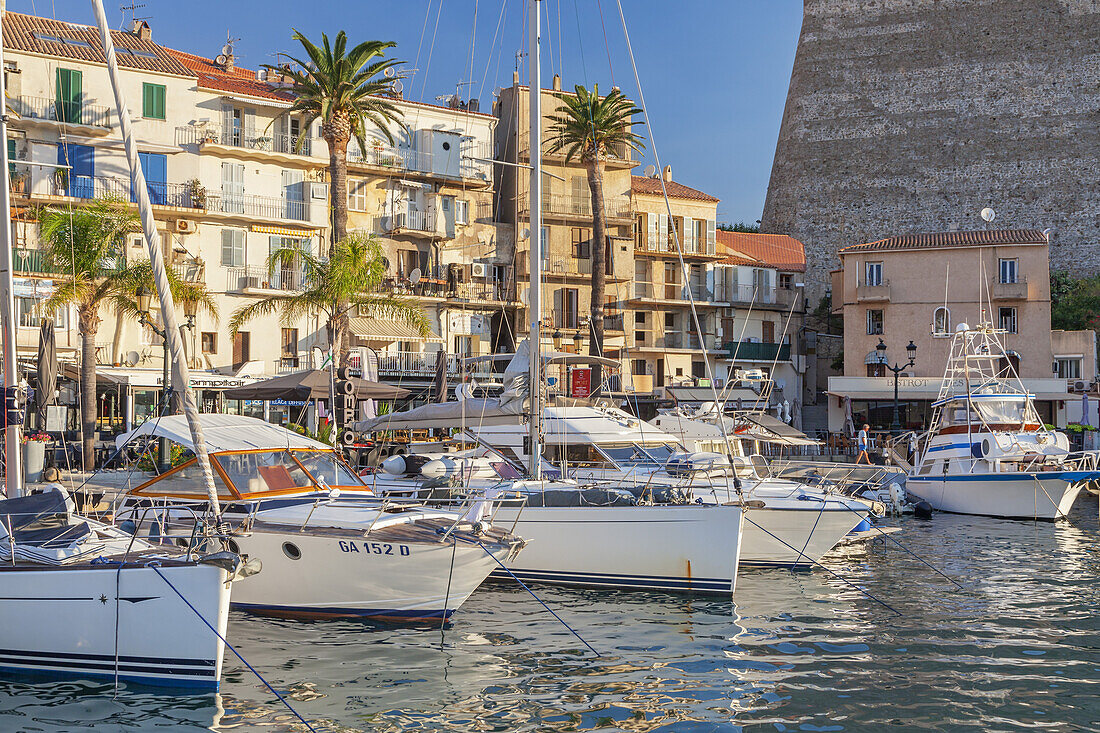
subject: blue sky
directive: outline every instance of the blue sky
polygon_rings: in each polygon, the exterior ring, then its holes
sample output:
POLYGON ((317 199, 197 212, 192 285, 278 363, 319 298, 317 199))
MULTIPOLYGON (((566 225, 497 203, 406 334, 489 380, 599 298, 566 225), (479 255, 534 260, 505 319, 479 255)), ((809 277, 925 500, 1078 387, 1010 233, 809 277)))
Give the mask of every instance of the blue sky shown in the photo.
MULTIPOLYGON (((719 220, 754 222, 761 214, 801 21, 802 0, 622 0, 661 162, 673 165, 674 179, 720 197, 719 220)), ((218 54, 228 31, 239 40, 235 46, 239 64, 250 67, 275 62, 275 52, 295 51, 290 35, 293 26, 312 38, 346 29, 352 40, 381 39, 397 41, 394 55, 420 70, 404 85, 406 98, 434 102, 437 96, 453 94, 459 81, 474 80, 470 88, 488 112, 494 89, 510 84, 517 49, 525 47, 525 0, 356 0, 343 2, 271 0, 145 0, 137 15, 150 17, 154 41, 209 57, 218 54)), ((544 85, 549 86, 550 69, 562 72, 566 89, 580 82, 609 88, 612 81, 637 100, 637 93, 615 0, 544 0, 544 85)), ((7 9, 90 24, 94 21, 88 0, 9 0, 7 9)), ((116 1, 104 0, 113 26, 120 27, 123 17, 116 1)), ((637 173, 654 160, 650 151, 637 173)))

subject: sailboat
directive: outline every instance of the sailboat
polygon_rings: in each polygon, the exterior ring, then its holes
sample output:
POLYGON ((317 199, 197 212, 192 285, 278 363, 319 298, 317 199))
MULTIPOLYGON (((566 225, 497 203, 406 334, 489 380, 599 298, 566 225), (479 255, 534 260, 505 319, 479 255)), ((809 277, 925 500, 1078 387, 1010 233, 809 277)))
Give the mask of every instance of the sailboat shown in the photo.
MULTIPOLYGON (((205 689, 218 689, 230 598, 230 581, 245 572, 238 555, 218 551, 205 556, 141 540, 115 527, 77 514, 72 499, 59 484, 30 495, 22 481, 19 451, 20 421, 11 406, 16 402, 17 376, 13 298, 8 153, 5 145, 0 150, 0 202, 5 220, 0 241, 0 331, 2 335, 5 396, 9 410, 5 430, 5 499, 0 502, 0 627, 0 669, 8 673, 76 677, 104 677, 144 684, 205 689)), ((94 3, 120 114, 127 151, 146 230, 152 256, 161 256, 148 199, 118 82, 118 70, 101 3, 94 3)), ((164 314, 173 313, 170 293, 161 293, 164 314)), ((7 138, 6 118, 0 115, 0 138, 7 138)), ((0 99, 5 98, 0 74, 0 99)))
POLYGON ((1100 480, 1100 452, 1070 452, 1067 436, 1042 424, 1031 395, 1010 361, 1001 338, 1004 332, 985 322, 975 327, 962 323, 955 329, 945 372, 928 431, 921 441, 920 456, 908 478, 909 492, 929 502, 935 509, 955 513, 1009 518, 1052 520, 1065 519, 1086 482, 1100 480))

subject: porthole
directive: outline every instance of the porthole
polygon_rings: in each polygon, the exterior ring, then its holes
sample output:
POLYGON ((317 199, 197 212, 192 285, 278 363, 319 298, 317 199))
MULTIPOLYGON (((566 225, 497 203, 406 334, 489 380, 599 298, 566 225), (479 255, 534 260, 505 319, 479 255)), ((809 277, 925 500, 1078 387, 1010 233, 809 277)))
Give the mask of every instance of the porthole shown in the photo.
POLYGON ((443 150, 448 151, 449 151, 451 146, 449 142, 443 142, 442 145, 443 150))
POLYGON ((282 550, 287 557, 293 560, 299 560, 301 557, 301 551, 296 545, 290 542, 284 542, 282 546, 282 550))
POLYGON ((226 544, 227 550, 232 553, 240 555, 241 553, 239 546, 233 539, 227 539, 226 544))

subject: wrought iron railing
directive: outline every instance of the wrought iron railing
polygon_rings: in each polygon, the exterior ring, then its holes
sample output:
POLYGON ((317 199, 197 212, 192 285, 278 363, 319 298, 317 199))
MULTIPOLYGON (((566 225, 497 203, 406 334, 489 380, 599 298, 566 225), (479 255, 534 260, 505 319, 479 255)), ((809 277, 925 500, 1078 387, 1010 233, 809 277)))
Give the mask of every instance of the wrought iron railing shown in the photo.
POLYGON ((21 118, 48 120, 63 123, 107 127, 112 127, 113 107, 90 104, 83 101, 71 103, 56 99, 32 96, 22 96, 8 100, 9 108, 21 118))

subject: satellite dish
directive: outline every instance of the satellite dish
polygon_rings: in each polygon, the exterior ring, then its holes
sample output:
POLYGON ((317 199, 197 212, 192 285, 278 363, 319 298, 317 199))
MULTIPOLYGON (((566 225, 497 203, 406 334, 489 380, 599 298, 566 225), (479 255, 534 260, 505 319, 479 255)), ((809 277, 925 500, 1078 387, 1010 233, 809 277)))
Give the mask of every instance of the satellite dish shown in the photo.
POLYGON ((218 65, 223 66, 227 63, 227 56, 223 54, 219 54, 215 59, 215 61, 218 65))
POLYGON ((414 268, 409 274, 409 278, 410 283, 414 285, 418 284, 421 278, 422 274, 420 268, 414 268))
POLYGON ((656 173, 656 168, 653 164, 646 166, 644 173, 646 177, 653 177, 656 173))
POLYGON ((223 46, 222 50, 222 54, 227 56, 232 54, 233 49, 231 44, 228 43, 223 46))
POLYGON ((395 74, 393 67, 387 67, 384 71, 384 76, 387 78, 393 78, 395 74))
POLYGON ((400 94, 403 90, 403 85, 402 80, 398 79, 393 82, 392 87, 394 93, 400 94))
POLYGON ((141 358, 139 352, 135 351, 129 351, 125 356, 125 363, 129 366, 135 366, 140 362, 141 358))
POLYGON ((988 223, 994 221, 996 214, 994 210, 989 207, 985 207, 987 208, 983 208, 980 214, 981 218, 988 223))
POLYGON ((529 238, 530 234, 530 229, 526 227, 521 230, 520 235, 520 240, 525 240, 529 238))

